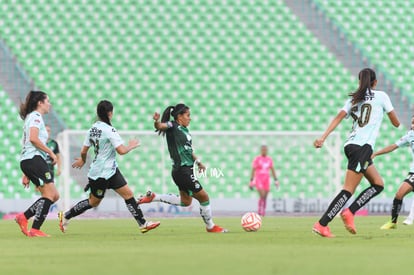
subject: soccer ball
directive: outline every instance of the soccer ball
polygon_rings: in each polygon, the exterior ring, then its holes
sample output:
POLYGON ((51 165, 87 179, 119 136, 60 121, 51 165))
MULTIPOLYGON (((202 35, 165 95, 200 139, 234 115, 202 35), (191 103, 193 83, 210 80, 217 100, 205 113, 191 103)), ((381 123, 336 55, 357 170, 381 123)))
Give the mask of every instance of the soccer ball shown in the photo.
POLYGON ((256 213, 252 212, 248 212, 243 215, 241 219, 241 224, 244 230, 248 232, 254 232, 259 230, 261 226, 262 222, 262 220, 260 216, 256 213))

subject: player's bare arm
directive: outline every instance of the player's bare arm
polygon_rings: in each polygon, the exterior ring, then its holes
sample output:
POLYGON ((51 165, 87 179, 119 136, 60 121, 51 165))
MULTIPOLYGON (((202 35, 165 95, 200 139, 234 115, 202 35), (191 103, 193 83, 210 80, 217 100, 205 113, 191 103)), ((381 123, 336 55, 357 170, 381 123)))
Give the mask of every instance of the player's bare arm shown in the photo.
POLYGON ((72 167, 75 168, 81 169, 85 163, 86 162, 87 154, 89 147, 85 146, 83 146, 81 150, 81 156, 80 158, 76 158, 74 162, 72 163, 72 167))
POLYGON ((39 138, 39 129, 35 127, 31 127, 30 130, 30 142, 38 149, 47 153, 51 158, 53 162, 51 163, 56 164, 57 162, 57 157, 51 149, 49 148, 44 144, 43 144, 39 138))
POLYGON ((116 148, 117 153, 121 155, 127 154, 128 153, 132 150, 140 146, 140 141, 137 139, 131 139, 130 141, 129 139, 128 145, 121 145, 116 148))
POLYGON ((336 128, 345 117, 346 117, 347 113, 343 110, 342 109, 330 123, 328 127, 322 136, 314 141, 314 145, 316 148, 320 148, 322 147, 324 142, 331 132, 336 129, 336 128))
POLYGON ((193 153, 192 152, 192 156, 195 163, 198 167, 199 171, 201 171, 201 172, 206 170, 206 167, 205 166, 197 156, 193 153))
POLYGON ((394 127, 398 127, 400 126, 400 122, 398 117, 395 111, 394 110, 392 111, 387 114, 391 122, 394 127))
POLYGON ((374 153, 373 154, 371 157, 373 160, 376 156, 384 154, 389 153, 397 149, 399 147, 395 144, 391 144, 393 145, 390 145, 374 153))
POLYGON ((155 112, 153 116, 154 124, 155 129, 160 131, 164 131, 168 129, 168 127, 167 123, 164 123, 159 121, 160 117, 160 114, 157 112, 155 112))

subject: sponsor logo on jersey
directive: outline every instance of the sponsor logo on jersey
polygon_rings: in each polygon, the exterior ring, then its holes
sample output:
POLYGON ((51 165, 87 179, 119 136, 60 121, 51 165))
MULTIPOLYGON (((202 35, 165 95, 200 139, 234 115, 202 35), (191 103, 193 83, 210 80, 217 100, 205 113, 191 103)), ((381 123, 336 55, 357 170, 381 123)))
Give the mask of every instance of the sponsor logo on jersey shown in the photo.
POLYGON ((98 129, 97 127, 93 127, 92 129, 91 127, 90 133, 90 137, 95 137, 100 138, 102 134, 102 130, 98 129))
POLYGON ((98 189, 97 191, 97 195, 100 196, 104 195, 103 194, 103 190, 98 189))

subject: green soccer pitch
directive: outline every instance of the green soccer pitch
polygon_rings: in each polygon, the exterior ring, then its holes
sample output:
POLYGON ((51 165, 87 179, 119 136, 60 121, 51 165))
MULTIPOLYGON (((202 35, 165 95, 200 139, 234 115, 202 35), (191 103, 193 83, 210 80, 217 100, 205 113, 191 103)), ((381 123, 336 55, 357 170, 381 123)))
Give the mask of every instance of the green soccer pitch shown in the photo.
POLYGON ((414 244, 414 226, 399 225, 398 230, 384 231, 378 229, 389 217, 356 217, 358 235, 351 235, 343 228, 342 223, 337 217, 331 224, 331 230, 337 237, 333 239, 325 239, 311 233, 311 228, 317 217, 265 217, 260 232, 245 233, 240 226, 240 218, 216 218, 215 222, 231 230, 226 234, 209 234, 205 232, 200 218, 179 218, 161 219, 161 227, 146 234, 140 234, 133 218, 129 219, 72 220, 67 233, 63 234, 58 229, 56 220, 47 220, 42 229, 53 236, 49 238, 29 238, 22 235, 14 221, 0 221, 0 274, 141 274, 255 274, 392 274, 397 273, 408 274, 412 269, 411 257, 414 244))

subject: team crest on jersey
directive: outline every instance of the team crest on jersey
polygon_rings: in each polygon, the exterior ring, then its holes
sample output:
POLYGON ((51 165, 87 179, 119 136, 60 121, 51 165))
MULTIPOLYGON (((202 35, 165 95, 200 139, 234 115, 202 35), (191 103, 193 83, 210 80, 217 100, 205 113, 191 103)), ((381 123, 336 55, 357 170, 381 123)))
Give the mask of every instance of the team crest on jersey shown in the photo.
POLYGON ((45 178, 49 180, 50 178, 51 180, 51 173, 50 172, 46 172, 45 174, 45 178))

